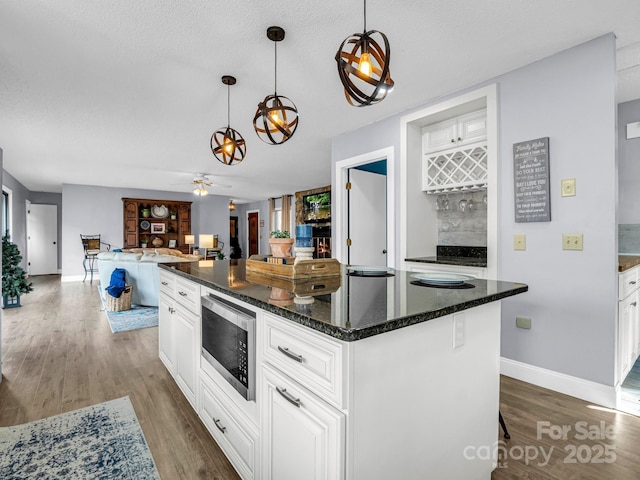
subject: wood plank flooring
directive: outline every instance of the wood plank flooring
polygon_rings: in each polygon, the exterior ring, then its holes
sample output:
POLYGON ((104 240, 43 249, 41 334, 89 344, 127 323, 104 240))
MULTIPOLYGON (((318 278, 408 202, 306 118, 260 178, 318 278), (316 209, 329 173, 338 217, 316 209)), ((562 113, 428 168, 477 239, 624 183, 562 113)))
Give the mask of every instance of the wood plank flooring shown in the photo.
MULTIPOLYGON (((96 286, 80 282, 60 283, 58 276, 33 277, 35 291, 21 298, 22 308, 2 310, 3 381, 0 385, 0 427, 22 423, 128 395, 132 402, 162 479, 204 479, 227 480, 239 478, 200 421, 158 358, 157 327, 112 334, 100 303, 96 286)), ((497 447, 501 455, 499 465, 492 475, 492 480, 515 479, 597 479, 640 480, 640 417, 601 408, 582 401, 503 376, 501 382, 501 409, 511 435, 511 440, 501 439, 497 447), (553 439, 551 434, 562 427, 570 429, 563 438, 553 439), (582 430, 589 430, 592 436, 605 438, 581 439, 582 430)), ((486 455, 486 449, 496 446, 471 446, 467 454, 486 455)))

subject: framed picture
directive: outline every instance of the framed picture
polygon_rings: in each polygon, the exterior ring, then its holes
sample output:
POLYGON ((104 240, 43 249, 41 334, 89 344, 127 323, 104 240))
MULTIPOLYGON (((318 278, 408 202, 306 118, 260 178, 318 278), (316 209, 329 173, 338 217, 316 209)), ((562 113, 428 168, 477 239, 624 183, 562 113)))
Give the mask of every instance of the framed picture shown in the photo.
POLYGON ((176 248, 177 242, 175 239, 171 239, 173 240, 169 240, 168 244, 168 248, 176 248))
POLYGON ((151 223, 151 233, 156 234, 161 234, 165 233, 165 224, 163 223, 151 223))

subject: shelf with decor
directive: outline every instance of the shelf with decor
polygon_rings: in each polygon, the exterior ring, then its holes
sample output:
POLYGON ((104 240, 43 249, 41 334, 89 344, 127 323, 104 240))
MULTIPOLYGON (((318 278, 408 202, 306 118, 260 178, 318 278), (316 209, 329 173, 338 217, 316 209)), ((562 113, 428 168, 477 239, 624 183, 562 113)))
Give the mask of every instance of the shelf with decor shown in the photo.
POLYGON ((123 248, 135 248, 143 246, 143 241, 147 240, 147 247, 175 248, 187 254, 190 246, 185 243, 185 236, 191 233, 191 202, 145 199, 123 198, 123 230, 124 234, 123 243, 123 248))

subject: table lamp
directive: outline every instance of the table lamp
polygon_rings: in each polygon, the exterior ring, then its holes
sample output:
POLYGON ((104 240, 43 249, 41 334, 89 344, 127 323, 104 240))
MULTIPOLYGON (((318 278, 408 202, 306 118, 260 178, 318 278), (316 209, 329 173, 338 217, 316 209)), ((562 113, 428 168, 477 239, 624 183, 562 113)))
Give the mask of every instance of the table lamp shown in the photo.
POLYGON ((212 248, 213 248, 214 244, 214 235, 212 234, 200 234, 199 237, 199 247, 205 249, 204 259, 206 260, 207 256, 207 249, 212 248))
POLYGON ((185 244, 189 245, 189 254, 193 253, 192 252, 192 245, 196 244, 195 243, 195 235, 185 235, 185 244))

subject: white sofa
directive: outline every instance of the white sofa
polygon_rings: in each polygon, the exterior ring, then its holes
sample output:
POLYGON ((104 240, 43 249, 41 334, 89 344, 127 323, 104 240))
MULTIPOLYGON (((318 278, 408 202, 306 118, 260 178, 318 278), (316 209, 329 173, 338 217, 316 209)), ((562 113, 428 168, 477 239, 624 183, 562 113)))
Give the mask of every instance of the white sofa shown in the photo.
POLYGON ((109 285, 112 273, 117 267, 126 270, 126 283, 133 286, 132 303, 147 306, 158 306, 159 296, 159 282, 158 263, 173 262, 190 262, 199 260, 198 256, 184 254, 178 250, 165 248, 149 249, 136 248, 124 250, 120 252, 103 252, 98 255, 98 266, 100 281, 100 287, 103 291, 109 285))

